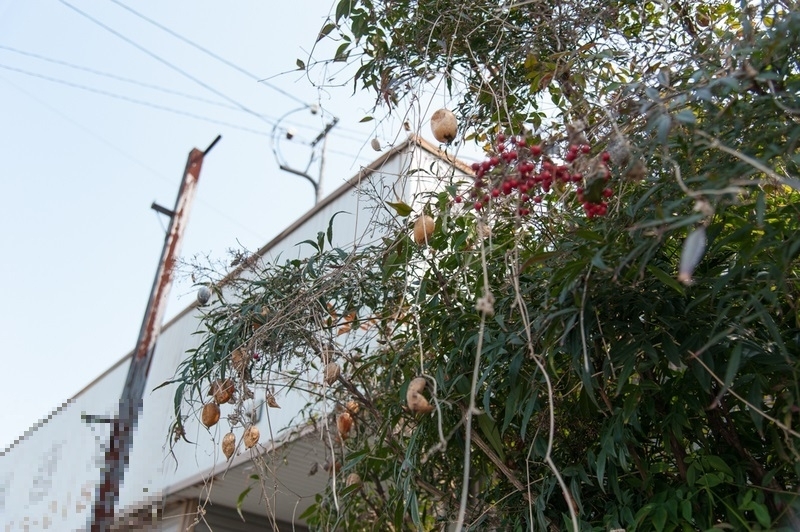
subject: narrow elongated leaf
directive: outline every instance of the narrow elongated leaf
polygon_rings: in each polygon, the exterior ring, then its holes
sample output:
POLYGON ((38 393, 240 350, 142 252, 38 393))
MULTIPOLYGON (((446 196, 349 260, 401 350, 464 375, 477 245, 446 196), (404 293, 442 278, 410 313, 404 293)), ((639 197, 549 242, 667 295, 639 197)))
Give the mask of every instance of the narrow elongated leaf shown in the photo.
POLYGON ((399 216, 404 217, 409 216, 412 212, 412 208, 404 202, 387 202, 387 204, 395 210, 399 216))

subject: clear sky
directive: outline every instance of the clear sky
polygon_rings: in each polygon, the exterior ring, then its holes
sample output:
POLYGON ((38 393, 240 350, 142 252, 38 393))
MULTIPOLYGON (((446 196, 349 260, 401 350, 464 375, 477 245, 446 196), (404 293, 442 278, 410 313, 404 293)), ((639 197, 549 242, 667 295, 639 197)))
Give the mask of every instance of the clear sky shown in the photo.
MULTIPOLYGON (((228 248, 258 249, 313 205, 312 186, 302 179, 279 170, 272 148, 272 132, 294 127, 298 141, 313 139, 334 114, 342 119, 329 138, 322 190, 328 193, 377 156, 368 143, 374 134, 386 145, 399 132, 358 122, 369 112, 373 98, 364 92, 353 95, 352 86, 320 91, 295 70, 297 57, 305 60, 333 4, 328 1, 198 0, 0 0, 0 277, 4 282, 0 315, 0 347, 5 404, 0 425, 0 451, 134 348, 169 220, 149 209, 153 201, 172 209, 188 153, 194 147, 203 149, 220 133, 223 138, 205 159, 182 250, 184 259, 199 255, 225 260, 228 248), (172 35, 170 31, 209 50, 237 67, 230 66, 172 35), (302 106, 319 102, 325 111, 315 116, 302 106), (158 27, 123 7, 128 6, 169 30, 158 27)), ((186 280, 174 285, 167 319, 194 301, 194 290, 186 280)), ((289 165, 305 169, 310 152, 306 145, 279 143, 289 165)), ((309 172, 317 176, 317 161, 309 172)))

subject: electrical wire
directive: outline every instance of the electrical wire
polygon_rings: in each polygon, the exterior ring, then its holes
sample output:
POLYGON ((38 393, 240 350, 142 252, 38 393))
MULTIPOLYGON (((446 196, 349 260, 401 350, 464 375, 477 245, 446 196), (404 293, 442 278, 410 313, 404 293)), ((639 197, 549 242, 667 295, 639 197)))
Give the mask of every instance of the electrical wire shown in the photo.
MULTIPOLYGON (((53 58, 0 44, 0 50, 4 50, 54 64, 119 81, 169 94, 231 110, 242 111, 239 107, 225 103, 193 95, 165 87, 144 82, 134 79, 53 58)), ((285 122, 296 127, 316 131, 316 128, 307 124, 286 120, 285 122)), ((348 136, 336 131, 334 134, 343 139, 361 143, 364 139, 348 136)), ((276 123, 277 119, 267 115, 261 115, 270 120, 276 123)))
POLYGON ((135 79, 129 78, 79 65, 29 52, 0 44, 0 50, 4 50, 30 57, 43 61, 67 67, 76 70, 87 72, 92 74, 162 92, 205 103, 229 109, 240 111, 238 107, 229 104, 208 99, 156 85, 143 82, 135 79))
POLYGON ((2 64, 0 64, 0 69, 11 71, 78 89, 97 94, 171 113, 247 132, 263 136, 269 136, 269 133, 224 121, 211 118, 142 100, 83 85, 14 67, 2 64))
MULTIPOLYGON (((107 146, 160 180, 170 184, 174 186, 174 179, 169 178, 164 174, 156 170, 118 146, 108 141, 105 135, 99 134, 82 124, 52 105, 32 94, 6 78, 0 76, 0 80, 11 86, 15 89, 33 100, 101 143, 107 146)), ((263 235, 233 218, 220 209, 217 208, 208 202, 199 197, 195 201, 204 205, 221 218, 257 237, 262 240, 266 240, 263 235)))
MULTIPOLYGON (((167 33, 172 36, 193 47, 242 74, 268 87, 298 103, 306 107, 310 107, 308 103, 285 90, 269 82, 210 50, 178 33, 170 28, 159 23, 118 0, 108 0, 111 2, 128 11, 134 15, 167 33)), ((339 126, 339 130, 361 135, 362 133, 355 130, 346 129, 339 126)), ((363 142, 359 138, 358 142, 363 142)))
POLYGON ((306 107, 310 107, 308 103, 275 85, 265 81, 258 76, 250 72, 230 61, 218 55, 210 50, 179 34, 173 30, 142 14, 130 7, 117 0, 108 0, 145 21, 187 44, 199 50, 229 67, 274 90, 296 102, 306 107))
POLYGON ((104 29, 152 58, 218 96, 228 101, 246 113, 250 114, 268 124, 274 125, 274 123, 261 114, 249 108, 199 79, 177 66, 139 44, 85 12, 63 0, 58 1, 68 7, 96 25, 104 29))

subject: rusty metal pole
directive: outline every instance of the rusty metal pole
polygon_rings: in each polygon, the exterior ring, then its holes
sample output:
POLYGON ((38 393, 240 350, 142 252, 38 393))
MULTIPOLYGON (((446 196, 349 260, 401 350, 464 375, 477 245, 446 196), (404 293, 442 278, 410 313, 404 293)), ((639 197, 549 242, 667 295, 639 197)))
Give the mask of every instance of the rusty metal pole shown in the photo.
POLYGON ((135 429, 142 406, 145 386, 173 277, 174 266, 179 256, 179 249, 191 205, 195 194, 200 171, 204 157, 219 140, 219 135, 204 152, 194 148, 190 152, 173 212, 160 207, 159 212, 166 213, 171 219, 145 314, 119 403, 119 412, 112 422, 111 434, 105 450, 105 459, 100 482, 96 490, 90 525, 91 532, 108 532, 114 524, 116 504, 127 467, 135 429))

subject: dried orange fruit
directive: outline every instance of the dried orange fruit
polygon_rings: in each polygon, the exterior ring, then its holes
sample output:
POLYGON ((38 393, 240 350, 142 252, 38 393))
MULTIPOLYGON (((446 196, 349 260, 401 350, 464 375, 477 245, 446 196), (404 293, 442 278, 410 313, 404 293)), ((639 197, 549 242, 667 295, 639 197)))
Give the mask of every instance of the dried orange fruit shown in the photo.
POLYGON ((245 371, 249 365, 250 359, 249 357, 242 348, 238 348, 231 353, 231 365, 237 372, 241 373, 245 371))
POLYGON ((354 421, 351 415, 347 412, 343 412, 337 416, 337 427, 340 435, 342 439, 346 439, 349 433, 353 426, 354 421))
POLYGON ((426 398, 420 393, 426 388, 426 379, 422 377, 417 377, 410 382, 407 392, 407 401, 409 409, 413 412, 417 412, 428 413, 434 410, 434 406, 430 404, 426 398))
POLYGON ((227 403, 233 396, 235 389, 234 381, 228 378, 226 379, 219 379, 212 382, 208 394, 213 396, 215 401, 219 404, 227 403))
POLYGON ((258 428, 254 425, 250 425, 246 430, 243 436, 243 440, 245 445, 248 449, 252 447, 258 443, 260 436, 260 432, 258 428))
POLYGON ((207 427, 210 427, 214 425, 219 421, 220 417, 220 410, 218 404, 211 402, 204 405, 202 412, 201 419, 202 423, 207 427))
POLYGON ((234 453, 236 444, 236 439, 234 434, 231 432, 224 436, 221 445, 222 450, 227 459, 230 459, 234 453))
POLYGON ((358 413, 359 409, 359 405, 356 401, 352 400, 351 400, 347 402, 345 406, 345 410, 352 415, 356 415, 358 413))

